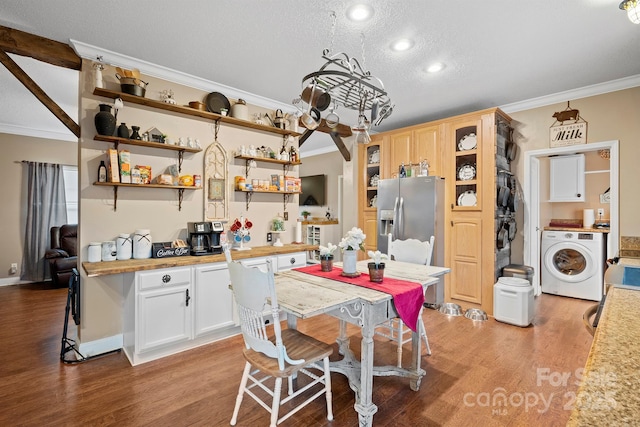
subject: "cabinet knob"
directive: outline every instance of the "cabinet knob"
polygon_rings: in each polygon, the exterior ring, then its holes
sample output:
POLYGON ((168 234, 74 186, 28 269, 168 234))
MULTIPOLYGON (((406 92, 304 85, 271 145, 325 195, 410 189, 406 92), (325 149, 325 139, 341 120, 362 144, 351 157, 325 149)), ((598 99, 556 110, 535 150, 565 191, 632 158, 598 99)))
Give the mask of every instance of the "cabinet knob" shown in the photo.
POLYGON ((296 261, 294 257, 293 257, 291 258, 290 259, 290 263, 291 265, 295 264, 296 261))
POLYGON ((163 274, 162 280, 164 284, 165 282, 165 284, 170 282, 171 280, 171 276, 168 274, 164 275, 163 274))
POLYGON ((581 197, 581 194, 579 193, 578 192, 577 197, 581 197))

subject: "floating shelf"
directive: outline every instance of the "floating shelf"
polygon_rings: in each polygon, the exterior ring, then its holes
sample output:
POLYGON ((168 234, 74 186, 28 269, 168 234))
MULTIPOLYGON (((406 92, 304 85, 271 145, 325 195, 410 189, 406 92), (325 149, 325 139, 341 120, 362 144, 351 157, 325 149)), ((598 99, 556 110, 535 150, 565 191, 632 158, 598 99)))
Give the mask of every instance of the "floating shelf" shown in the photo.
POLYGON ((99 186, 107 186, 113 187, 114 195, 114 211, 118 210, 117 209, 117 195, 119 187, 129 187, 145 189, 149 188, 166 189, 173 189, 178 190, 178 194, 179 210, 181 210, 183 195, 184 190, 197 190, 202 189, 202 187, 190 186, 176 186, 172 185, 152 184, 135 184, 115 182, 94 182, 93 186, 94 185, 99 186))
POLYGON ((161 149, 183 152, 197 153, 203 150, 200 148, 194 148, 183 146, 174 145, 140 140, 130 139, 113 136, 95 135, 93 140, 117 144, 115 145, 122 144, 161 149))
POLYGON ((262 125, 247 121, 206 111, 199 110, 186 106, 176 105, 120 92, 101 88, 95 88, 93 94, 97 96, 101 96, 113 99, 120 97, 123 101, 151 107, 158 109, 212 120, 230 124, 241 127, 282 135, 290 135, 294 137, 302 135, 291 130, 282 129, 270 126, 262 125))

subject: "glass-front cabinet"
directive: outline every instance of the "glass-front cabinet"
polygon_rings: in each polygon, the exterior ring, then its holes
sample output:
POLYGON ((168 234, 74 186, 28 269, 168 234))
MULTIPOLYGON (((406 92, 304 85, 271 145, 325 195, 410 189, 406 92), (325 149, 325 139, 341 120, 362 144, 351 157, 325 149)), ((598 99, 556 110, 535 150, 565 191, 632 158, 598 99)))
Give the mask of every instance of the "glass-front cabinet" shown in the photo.
POLYGON ((454 158, 455 182, 452 208, 455 210, 480 210, 482 205, 481 201, 482 193, 482 189, 481 180, 482 176, 481 141, 481 121, 472 121, 458 124, 453 130, 455 137, 453 141, 455 154, 454 158))

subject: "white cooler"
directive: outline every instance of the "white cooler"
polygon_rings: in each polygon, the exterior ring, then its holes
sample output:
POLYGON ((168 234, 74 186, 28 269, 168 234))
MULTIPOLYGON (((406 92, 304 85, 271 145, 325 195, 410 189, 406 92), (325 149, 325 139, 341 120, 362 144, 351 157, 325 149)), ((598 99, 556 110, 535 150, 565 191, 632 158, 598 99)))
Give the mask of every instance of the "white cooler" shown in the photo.
POLYGON ((510 277, 500 277, 494 287, 494 315, 495 319, 502 322, 524 327, 528 326, 533 321, 534 315, 534 293, 533 288, 528 280, 522 278, 510 277))

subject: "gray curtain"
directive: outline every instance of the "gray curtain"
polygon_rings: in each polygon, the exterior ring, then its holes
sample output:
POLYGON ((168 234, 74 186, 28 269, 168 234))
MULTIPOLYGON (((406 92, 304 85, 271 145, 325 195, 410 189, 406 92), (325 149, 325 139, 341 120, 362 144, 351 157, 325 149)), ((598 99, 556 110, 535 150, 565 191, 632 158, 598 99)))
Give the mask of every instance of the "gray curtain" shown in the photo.
POLYGON ((26 222, 24 238, 24 249, 22 261, 21 280, 30 281, 42 281, 49 278, 49 269, 44 255, 50 244, 50 230, 52 226, 59 226, 65 224, 67 220, 66 209, 66 202, 63 171, 63 165, 32 162, 23 162, 23 184, 26 191, 25 204, 22 211, 26 213, 26 222))

